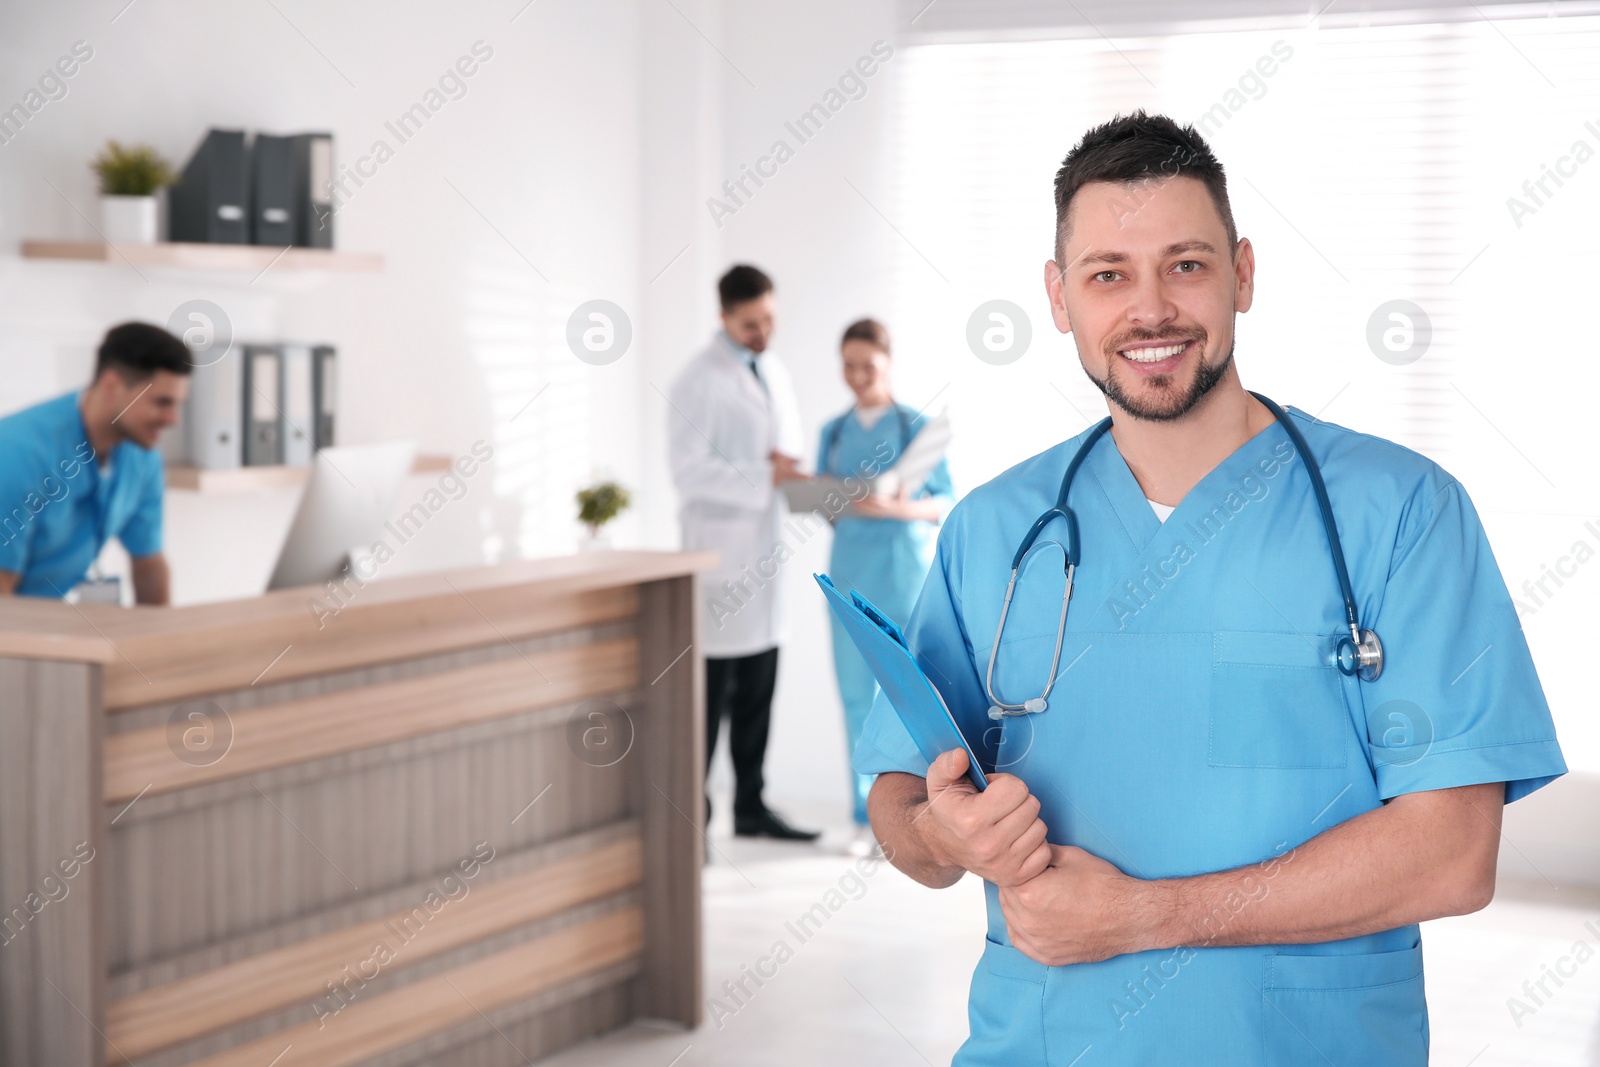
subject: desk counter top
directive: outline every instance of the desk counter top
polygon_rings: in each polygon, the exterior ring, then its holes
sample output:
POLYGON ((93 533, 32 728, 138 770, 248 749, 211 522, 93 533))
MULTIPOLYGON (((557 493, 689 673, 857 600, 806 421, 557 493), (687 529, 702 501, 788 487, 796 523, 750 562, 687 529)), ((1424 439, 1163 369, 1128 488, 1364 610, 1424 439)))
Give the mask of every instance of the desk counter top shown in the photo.
POLYGON ((379 580, 275 590, 251 599, 171 607, 80 605, 28 597, 0 598, 0 657, 101 663, 105 667, 106 709, 117 710, 253 684, 264 675, 275 681, 560 629, 582 622, 601 622, 634 614, 638 585, 709 569, 717 557, 707 552, 599 551, 379 580))

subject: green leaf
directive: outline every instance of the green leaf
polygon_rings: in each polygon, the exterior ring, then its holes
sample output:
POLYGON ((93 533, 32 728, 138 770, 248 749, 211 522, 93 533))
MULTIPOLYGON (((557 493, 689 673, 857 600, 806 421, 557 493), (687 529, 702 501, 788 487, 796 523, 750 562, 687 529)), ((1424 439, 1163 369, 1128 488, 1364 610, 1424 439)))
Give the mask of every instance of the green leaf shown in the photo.
POLYGON ((177 177, 170 164, 150 146, 141 144, 125 147, 115 140, 110 140, 100 154, 89 165, 98 177, 101 195, 142 196, 154 195, 158 190, 175 182, 177 177))

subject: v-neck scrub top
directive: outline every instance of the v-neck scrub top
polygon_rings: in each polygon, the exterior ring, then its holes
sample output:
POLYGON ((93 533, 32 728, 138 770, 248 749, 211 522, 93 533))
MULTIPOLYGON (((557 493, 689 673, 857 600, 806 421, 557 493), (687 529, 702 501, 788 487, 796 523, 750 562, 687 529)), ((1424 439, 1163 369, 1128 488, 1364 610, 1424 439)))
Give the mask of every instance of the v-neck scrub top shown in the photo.
MULTIPOLYGON (((1085 434, 1033 457, 972 492, 952 511, 939 536, 935 562, 905 629, 908 642, 988 767, 1020 776, 1040 803, 1051 843, 1079 846, 1140 879, 1180 877, 1256 865, 1260 894, 1305 841, 1402 793, 1504 781, 1509 803, 1566 772, 1528 646, 1476 512, 1461 484, 1431 461, 1400 446, 1290 410, 1325 477, 1363 625, 1379 633, 1387 655, 1380 679, 1364 683, 1335 669, 1334 644, 1347 631, 1339 587, 1309 477, 1280 423, 1264 428, 1201 480, 1161 522, 1108 434, 1093 446, 1070 492, 1082 540, 1057 682, 1044 713, 990 722, 983 682, 1014 550, 1037 516, 1053 505, 1065 469, 1085 434)), ((1128 954, 1100 962, 1047 968, 1009 945, 996 887, 987 884, 988 938, 970 990, 970 1035, 955 1064, 1226 1064, 1426 1065, 1428 1037, 1418 925, 1325 943, 1172 949, 1128 954)), ((1016 703, 1041 693, 1050 669, 1064 580, 1058 545, 1036 550, 1019 582, 993 674, 996 696, 1016 703)), ((881 695, 853 755, 857 772, 925 774, 928 766, 881 695)), ((1226 908, 1206 925, 1215 938, 1231 917, 1226 908)), ((1063 536, 1057 519, 1040 542, 1063 536)))

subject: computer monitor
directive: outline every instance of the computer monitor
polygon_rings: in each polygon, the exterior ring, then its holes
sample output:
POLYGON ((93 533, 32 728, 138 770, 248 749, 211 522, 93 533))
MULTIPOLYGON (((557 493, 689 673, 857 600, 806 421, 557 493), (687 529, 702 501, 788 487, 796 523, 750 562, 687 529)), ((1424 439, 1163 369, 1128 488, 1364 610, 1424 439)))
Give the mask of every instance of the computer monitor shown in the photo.
POLYGON ((312 472, 269 583, 271 589, 321 584, 340 575, 353 551, 368 551, 395 510, 402 483, 414 467, 415 442, 403 441, 369 445, 332 447, 319 450, 314 459, 312 472))

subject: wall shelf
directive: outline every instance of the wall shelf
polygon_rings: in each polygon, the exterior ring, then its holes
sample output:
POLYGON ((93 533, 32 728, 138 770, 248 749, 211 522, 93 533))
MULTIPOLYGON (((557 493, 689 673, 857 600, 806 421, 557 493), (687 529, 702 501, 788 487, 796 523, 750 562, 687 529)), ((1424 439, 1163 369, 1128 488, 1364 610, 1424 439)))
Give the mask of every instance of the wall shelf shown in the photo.
MULTIPOLYGON (((253 466, 230 469, 205 469, 188 466, 166 466, 166 488, 211 493, 241 492, 299 486, 307 480, 312 469, 308 466, 253 466)), ((418 455, 414 460, 412 475, 421 475, 443 472, 452 468, 451 457, 443 455, 418 455)))
POLYGON ((382 271, 384 264, 383 255, 310 248, 281 248, 269 246, 165 242, 145 245, 133 244, 113 245, 101 242, 26 240, 22 246, 22 257, 30 259, 117 263, 214 271, 264 271, 270 266, 274 270, 316 270, 353 273, 382 271))

